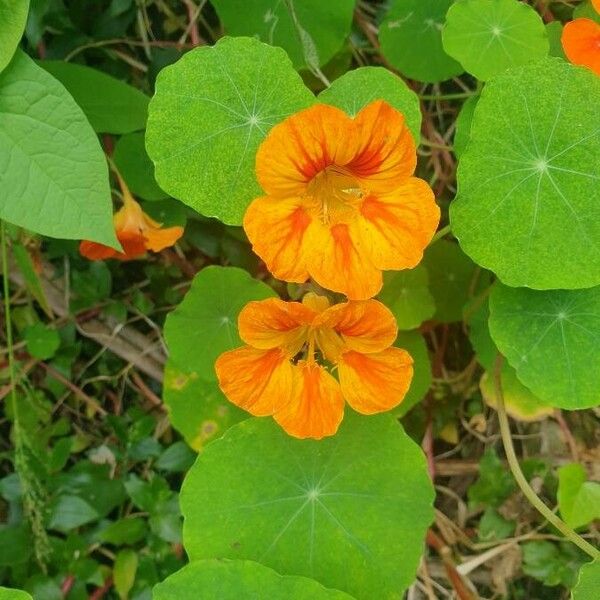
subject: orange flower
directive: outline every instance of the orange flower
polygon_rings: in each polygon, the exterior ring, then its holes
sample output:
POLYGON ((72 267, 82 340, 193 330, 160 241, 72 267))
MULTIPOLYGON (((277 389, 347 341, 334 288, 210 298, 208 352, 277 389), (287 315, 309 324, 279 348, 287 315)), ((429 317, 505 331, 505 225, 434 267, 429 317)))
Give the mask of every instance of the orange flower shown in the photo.
POLYGON ((257 178, 266 194, 251 203, 244 217, 244 227, 256 253, 263 259, 271 272, 280 279, 300 283, 311 277, 323 287, 346 294, 352 300, 363 300, 376 295, 382 286, 382 270, 412 268, 419 262, 438 225, 440 212, 431 189, 426 182, 413 176, 416 165, 416 147, 402 115, 383 101, 376 101, 363 108, 353 120, 339 109, 324 105, 316 105, 292 116, 273 128, 258 150, 256 161, 257 178))
POLYGON ((270 299, 248 303, 239 315, 239 332, 246 346, 226 352, 217 359, 215 367, 220 387, 231 402, 256 416, 271 416, 293 437, 318 439, 335 434, 343 417, 345 400, 358 413, 372 414, 389 410, 400 403, 408 390, 413 375, 412 358, 405 350, 391 346, 397 335, 396 321, 388 308, 376 300, 353 301, 331 306, 326 298, 311 293, 305 296, 302 303, 270 299), (315 359, 317 349, 324 363, 336 365, 339 382, 315 359))
POLYGON ((107 246, 91 241, 81 241, 79 249, 81 254, 91 260, 99 260, 113 258, 124 260, 133 259, 143 255, 149 250, 156 252, 173 245, 183 234, 183 228, 178 226, 163 229, 160 224, 149 217, 134 199, 122 179, 118 177, 123 193, 123 207, 114 214, 113 219, 117 237, 123 249, 123 253, 107 246))
POLYGON ((592 4, 596 11, 596 12, 600 13, 600 0, 592 0, 592 4))
MULTIPOLYGON (((585 18, 579 18, 567 23, 564 27, 561 38, 562 45, 566 55, 570 62, 589 68, 598 75, 600 75, 600 25, 592 20, 585 18)), ((593 5, 600 11, 600 0, 596 0, 593 5)))

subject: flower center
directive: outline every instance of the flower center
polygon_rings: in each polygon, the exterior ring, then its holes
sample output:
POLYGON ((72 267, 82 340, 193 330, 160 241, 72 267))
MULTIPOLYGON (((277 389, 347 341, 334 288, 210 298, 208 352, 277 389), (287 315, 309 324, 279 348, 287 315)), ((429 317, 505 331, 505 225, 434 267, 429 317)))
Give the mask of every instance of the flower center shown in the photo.
POLYGON ((342 168, 333 164, 317 174, 308 184, 307 194, 312 200, 312 211, 325 225, 345 222, 354 215, 358 204, 364 193, 358 184, 355 178, 342 168))

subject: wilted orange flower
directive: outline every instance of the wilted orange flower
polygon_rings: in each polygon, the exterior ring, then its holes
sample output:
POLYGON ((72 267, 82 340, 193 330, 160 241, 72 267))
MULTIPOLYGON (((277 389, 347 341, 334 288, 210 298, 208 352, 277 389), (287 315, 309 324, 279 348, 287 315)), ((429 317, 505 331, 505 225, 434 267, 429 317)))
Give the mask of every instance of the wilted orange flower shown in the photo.
POLYGON ((256 416, 273 416, 288 434, 300 438, 320 438, 335 434, 343 417, 345 400, 358 413, 372 414, 389 410, 400 403, 408 390, 413 375, 412 358, 405 350, 391 346, 397 335, 396 322, 390 310, 376 300, 353 301, 331 306, 326 298, 311 293, 306 295, 301 303, 270 299, 248 303, 239 315, 239 333, 246 346, 221 354, 215 365, 220 387, 231 402, 256 416), (317 350, 323 363, 337 367, 339 383, 317 359, 317 350))
POLYGON ((134 199, 123 180, 119 177, 123 195, 123 206, 114 214, 113 219, 117 237, 123 249, 123 253, 107 246, 91 241, 81 241, 79 249, 81 254, 91 260, 99 260, 113 258, 124 260, 134 259, 144 254, 149 250, 158 252, 174 244, 183 234, 183 228, 179 226, 161 228, 161 224, 151 219, 134 199))
POLYGON ((267 195, 253 200, 245 214, 244 227, 254 249, 274 275, 283 280, 301 283, 311 277, 323 287, 346 294, 352 300, 368 299, 378 293, 382 284, 382 270, 412 268, 419 262, 438 225, 440 212, 431 189, 426 182, 413 176, 416 165, 416 148, 402 114, 383 101, 376 101, 363 108, 353 120, 339 109, 325 105, 316 105, 292 116, 273 128, 258 150, 256 161, 257 179, 267 195))
MULTIPOLYGON (((600 75, 600 25, 592 20, 585 18, 579 18, 565 24, 561 38, 562 45, 566 55, 570 62, 589 68, 598 75, 600 75)), ((594 6, 600 13, 600 0, 594 0, 594 6)))

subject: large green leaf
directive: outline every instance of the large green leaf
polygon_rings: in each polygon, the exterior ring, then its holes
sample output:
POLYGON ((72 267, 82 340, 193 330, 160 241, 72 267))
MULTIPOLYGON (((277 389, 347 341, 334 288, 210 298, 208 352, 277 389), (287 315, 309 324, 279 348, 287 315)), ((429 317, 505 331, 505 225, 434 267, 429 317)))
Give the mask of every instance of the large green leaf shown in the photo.
POLYGON ((422 118, 418 96, 397 76, 385 68, 368 66, 359 68, 349 71, 337 79, 319 95, 318 100, 340 108, 353 117, 365 106, 374 100, 384 100, 404 114, 408 126, 417 144, 419 143, 422 118))
POLYGON ((173 366, 188 373, 196 373, 200 378, 215 381, 214 362, 221 353, 242 345, 237 330, 237 319, 240 311, 249 301, 266 299, 275 295, 274 291, 264 283, 254 279, 244 270, 233 267, 210 266, 200 271, 193 280, 190 289, 181 303, 168 317, 165 326, 165 336, 173 366))
POLYGON ((595 520, 600 518, 600 483, 593 481, 588 481, 585 468, 580 463, 572 463, 560 467, 558 471, 558 478, 559 482, 557 496, 559 508, 561 516, 567 525, 572 528, 577 528, 585 526, 595 520))
POLYGON ((425 532, 432 519, 433 490, 421 450, 404 432, 400 425, 388 414, 366 417, 348 411, 337 436, 320 441, 295 439, 288 436, 270 419, 249 419, 231 428, 224 437, 207 445, 183 483, 181 502, 184 519, 184 544, 191 560, 207 558, 238 558, 256 560, 284 574, 309 576, 326 586, 343 590, 360 599, 401 598, 403 590, 412 582, 422 551, 425 532))
POLYGON ((337 0, 333 2, 325 2, 321 0, 251 0, 212 0, 227 34, 234 36, 255 36, 263 42, 282 47, 287 53, 296 67, 323 65, 329 61, 342 47, 350 32, 355 4, 355 0, 337 0))
POLYGON ((254 598, 264 598, 270 600, 351 600, 351 596, 339 591, 325 588, 316 581, 304 577, 280 575, 271 569, 255 562, 238 560, 202 560, 190 563, 153 588, 152 600, 197 600, 201 598, 213 598, 221 600, 240 600, 254 598))
POLYGON ((311 104, 314 98, 293 68, 284 51, 248 38, 222 38, 215 46, 198 48, 186 54, 175 64, 162 70, 156 82, 156 94, 151 102, 146 141, 148 153, 155 164, 157 181, 164 190, 206 216, 214 216, 229 224, 240 225, 247 206, 260 192, 254 172, 256 150, 270 128, 287 116, 311 104))
POLYGON ((581 567, 577 583, 572 592, 572 600, 597 600, 598 589, 600 589, 600 560, 596 560, 585 564, 581 567))
POLYGON ((524 286, 540 289, 589 287, 600 283, 600 110, 600 79, 589 71, 553 58, 512 70, 492 79, 484 88, 473 117, 470 142, 458 168, 459 197, 450 205, 452 227, 464 250, 478 263, 494 271, 504 283, 513 286, 524 286))
POLYGON ((30 594, 26 592, 21 590, 11 589, 3 587, 0 587, 0 600, 33 600, 30 594))
POLYGON ((172 361, 168 361, 165 368, 163 388, 163 399, 169 411, 169 419, 173 426, 180 432, 191 447, 199 451, 210 441, 219 437, 232 425, 248 417, 248 413, 243 411, 227 400, 219 388, 216 381, 209 381, 199 378, 197 372, 187 373, 173 366, 172 361))
POLYGON ((113 77, 95 69, 86 66, 59 61, 40 61, 40 65, 63 84, 68 91, 83 110, 95 131, 109 133, 122 134, 144 129, 146 125, 147 113, 149 98, 139 90, 113 77))
POLYGON ((538 13, 531 7, 516 0, 459 0, 450 7, 442 33, 443 45, 446 52, 462 64, 465 70, 479 79, 485 80, 504 71, 548 56, 549 43, 543 21, 538 13))
POLYGON ((29 0, 0 0, 0 73, 8 65, 12 58, 18 45, 24 30, 29 9, 29 0))
POLYGON ((83 113, 62 85, 19 50, 10 65, 0 76, 0 214, 0 218, 41 234, 59 238, 91 240, 112 246, 118 246, 112 223, 112 205, 109 186, 107 165, 98 140, 83 113))
POLYGON ((444 24, 446 12, 455 0, 393 0, 389 12, 380 27, 379 36, 382 51, 388 60, 406 76, 423 82, 437 82, 451 78, 462 73, 462 66, 446 53, 442 45, 441 31, 444 24))
POLYGON ((384 273, 384 283, 383 288, 379 295, 379 300, 385 304, 394 314, 399 329, 404 330, 414 329, 433 316, 436 310, 434 299, 429 290, 428 272, 423 265, 419 265, 413 269, 384 273))
POLYGON ((455 124, 454 145, 453 147, 455 155, 460 158, 464 152, 468 144, 470 138, 471 126, 474 113, 476 107, 480 96, 477 94, 469 97, 464 103, 456 120, 455 124))
POLYGON ((518 378, 544 402, 556 407, 573 410, 596 406, 600 401, 600 362, 597 358, 600 338, 600 289, 537 291, 524 288, 510 288, 497 283, 490 297, 490 333, 497 346, 517 372, 518 378))

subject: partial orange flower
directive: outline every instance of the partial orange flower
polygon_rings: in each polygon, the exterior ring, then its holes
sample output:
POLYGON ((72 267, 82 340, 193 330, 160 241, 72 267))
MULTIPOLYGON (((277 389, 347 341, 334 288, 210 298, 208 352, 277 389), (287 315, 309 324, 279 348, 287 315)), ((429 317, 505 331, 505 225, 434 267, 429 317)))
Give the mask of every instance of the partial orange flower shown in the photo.
POLYGON ((278 279, 301 283, 311 277, 321 286, 344 294, 352 300, 364 300, 376 295, 382 286, 382 270, 396 270, 415 267, 438 226, 440 212, 431 189, 426 182, 413 176, 416 165, 416 147, 403 115, 383 101, 376 101, 363 108, 353 120, 338 108, 319 104, 295 114, 273 128, 258 150, 256 161, 257 178, 266 195, 253 200, 245 214, 244 227, 255 251, 278 279))
POLYGON ((592 0, 592 4, 596 11, 596 12, 600 13, 600 0, 592 0))
MULTIPOLYGON (((588 68, 598 75, 600 75, 600 25, 591 19, 583 18, 579 18, 565 24, 561 38, 562 45, 565 53, 570 62, 574 64, 583 66, 588 68)), ((600 0, 594 0, 594 6, 600 13, 600 0)))
POLYGON ((326 298, 311 293, 306 295, 301 303, 270 299, 250 303, 241 311, 238 324, 240 336, 247 345, 224 353, 217 359, 215 367, 220 387, 231 402, 256 416, 272 416, 287 433, 294 437, 319 439, 335 434, 343 418, 345 401, 357 412, 368 415, 389 410, 401 402, 409 388, 413 373, 412 359, 406 351, 392 346, 397 334, 396 322, 390 310, 376 300, 353 301, 331 306, 326 298), (337 369, 338 380, 330 373, 332 365, 337 369))
POLYGON ((183 235, 184 229, 179 226, 162 228, 160 224, 149 217, 135 200, 120 176, 119 179, 123 194, 123 206, 114 214, 113 219, 117 237, 123 249, 122 253, 110 247, 91 241, 81 241, 79 249, 81 254, 91 260, 101 260, 111 258, 126 260, 134 259, 145 254, 148 250, 158 252, 174 244, 183 235))

